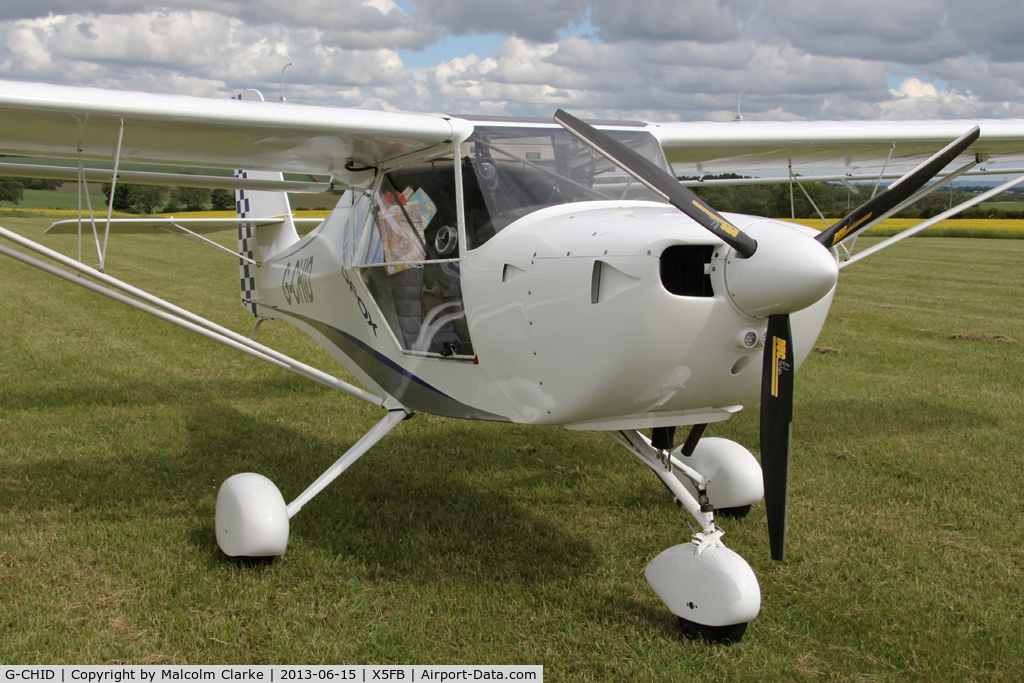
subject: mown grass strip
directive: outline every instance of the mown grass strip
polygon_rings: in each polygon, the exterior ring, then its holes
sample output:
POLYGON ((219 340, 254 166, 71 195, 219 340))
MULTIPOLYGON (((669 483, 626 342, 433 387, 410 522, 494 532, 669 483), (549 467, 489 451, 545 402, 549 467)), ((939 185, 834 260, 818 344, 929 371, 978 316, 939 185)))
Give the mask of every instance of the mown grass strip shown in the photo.
MULTIPOLYGON (((643 566, 658 552, 689 537, 686 522, 655 478, 605 435, 417 416, 403 424, 293 519, 289 553, 271 564, 231 563, 216 548, 212 524, 217 486, 236 471, 261 471, 291 499, 380 417, 377 411, 7 260, 0 271, 0 295, 5 303, 0 347, 0 660, 6 663, 449 663, 540 663, 548 681, 702 680, 1019 680, 1024 663, 1024 524, 1024 422, 1020 418, 1024 363, 1019 345, 986 340, 997 335, 1024 340, 1024 242, 929 239, 902 243, 842 271, 833 310, 817 345, 840 353, 813 353, 797 374, 788 562, 769 560, 763 505, 741 522, 725 522, 725 543, 749 560, 760 582, 764 608, 739 645, 723 649, 686 641, 643 577, 643 566)), ((237 301, 237 261, 175 239, 140 236, 111 240, 107 271, 247 334, 252 323, 237 301)), ((259 340, 346 376, 308 337, 281 323, 267 323, 259 340)), ((708 430, 757 451, 757 410, 751 408, 708 430)), ((39 238, 47 220, 7 218, 3 226, 39 238)), ((73 254, 74 237, 42 237, 48 245, 73 254)))

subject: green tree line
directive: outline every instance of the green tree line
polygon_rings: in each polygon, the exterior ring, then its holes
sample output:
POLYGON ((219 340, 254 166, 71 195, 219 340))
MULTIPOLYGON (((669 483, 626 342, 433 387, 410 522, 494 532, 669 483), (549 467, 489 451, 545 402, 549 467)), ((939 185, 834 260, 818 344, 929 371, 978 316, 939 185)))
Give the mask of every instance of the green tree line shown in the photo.
MULTIPOLYGON (((235 210, 235 198, 232 190, 184 187, 169 188, 151 185, 132 185, 123 183, 117 185, 114 194, 113 210, 127 213, 148 214, 156 212, 167 212, 213 210, 235 210)), ((11 177, 0 177, 0 201, 17 205, 24 199, 24 190, 57 190, 65 181, 57 179, 46 179, 11 177)), ((110 199, 111 184, 102 185, 102 191, 109 203, 110 199)))
MULTIPOLYGON (((114 189, 113 210, 127 213, 148 214, 157 212, 172 213, 182 211, 200 211, 210 209, 220 211, 236 209, 234 193, 228 190, 190 187, 176 187, 170 188, 152 185, 134 185, 121 183, 114 189)), ((111 184, 103 184, 103 194, 110 203, 111 184)))
POLYGON ((5 201, 15 204, 19 203, 23 198, 24 189, 39 190, 54 190, 58 188, 63 184, 64 180, 52 179, 24 178, 13 177, 0 177, 0 202, 5 201))
MULTIPOLYGON (((795 218, 814 218, 818 215, 807 196, 808 194, 827 219, 839 219, 871 197, 874 185, 855 185, 859 191, 855 194, 842 184, 801 180, 806 195, 795 182, 793 188, 793 205, 791 209, 789 182, 767 185, 711 185, 692 188, 697 195, 717 210, 786 219, 795 213, 795 218)), ((928 219, 970 199, 984 188, 949 189, 942 188, 896 214, 896 217, 928 219)), ((974 207, 961 212, 957 217, 968 218, 1024 218, 1024 211, 974 207)), ((714 175, 704 179, 735 179, 743 177, 733 174, 714 175)))

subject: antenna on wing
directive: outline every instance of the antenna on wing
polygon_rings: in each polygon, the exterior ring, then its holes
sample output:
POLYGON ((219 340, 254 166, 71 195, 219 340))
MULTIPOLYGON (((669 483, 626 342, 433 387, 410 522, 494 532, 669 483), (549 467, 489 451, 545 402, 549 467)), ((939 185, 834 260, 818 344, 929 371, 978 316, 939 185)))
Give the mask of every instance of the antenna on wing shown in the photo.
POLYGON ((279 100, 282 103, 286 102, 284 91, 284 73, 287 68, 293 64, 289 63, 282 68, 281 77, 281 94, 279 100))

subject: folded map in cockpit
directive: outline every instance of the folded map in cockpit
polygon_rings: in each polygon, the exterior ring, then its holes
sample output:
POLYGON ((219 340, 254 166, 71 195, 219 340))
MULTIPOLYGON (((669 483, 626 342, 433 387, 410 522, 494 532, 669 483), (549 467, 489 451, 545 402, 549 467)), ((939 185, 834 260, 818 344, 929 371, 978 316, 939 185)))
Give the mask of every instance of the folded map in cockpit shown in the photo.
POLYGON ((380 233, 386 260, 389 264, 386 269, 389 275, 404 271, 413 265, 409 262, 425 260, 427 256, 425 242, 425 229, 437 211, 436 205, 421 188, 415 191, 408 186, 401 194, 389 193, 381 193, 378 199, 378 211, 375 223, 380 233))

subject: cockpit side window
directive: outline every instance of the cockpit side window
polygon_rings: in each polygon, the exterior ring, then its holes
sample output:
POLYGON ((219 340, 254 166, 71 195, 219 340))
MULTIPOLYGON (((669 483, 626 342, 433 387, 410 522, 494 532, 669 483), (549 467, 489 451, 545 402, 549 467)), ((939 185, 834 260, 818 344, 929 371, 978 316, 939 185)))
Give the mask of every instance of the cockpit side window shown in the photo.
MULTIPOLYGON (((574 202, 630 199, 663 201, 620 168, 559 127, 514 127, 478 126, 463 148, 469 152, 462 161, 466 203, 467 237, 470 249, 477 248, 515 220, 545 207, 574 202)), ((647 130, 607 130, 611 135, 667 170, 668 166, 657 141, 647 130)))
POLYGON ((472 358, 474 353, 463 308, 460 265, 458 259, 458 241, 454 158, 447 158, 407 166, 384 173, 369 216, 370 238, 373 242, 367 252, 374 255, 371 261, 362 263, 361 276, 388 325, 403 350, 424 355, 451 358, 472 358))

